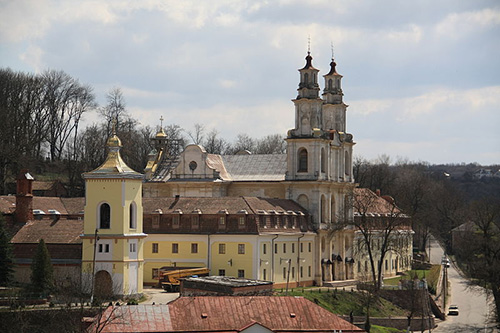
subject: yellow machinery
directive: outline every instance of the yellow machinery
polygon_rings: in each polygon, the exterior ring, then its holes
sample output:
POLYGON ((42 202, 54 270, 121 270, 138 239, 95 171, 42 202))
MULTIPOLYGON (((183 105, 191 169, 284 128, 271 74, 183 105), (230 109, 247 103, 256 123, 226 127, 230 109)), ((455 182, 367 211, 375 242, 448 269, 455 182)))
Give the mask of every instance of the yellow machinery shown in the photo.
POLYGON ((159 283, 165 291, 170 292, 178 292, 180 288, 180 283, 179 279, 187 277, 198 276, 207 276, 210 272, 208 268, 191 268, 187 269, 164 270, 160 270, 159 275, 159 283))

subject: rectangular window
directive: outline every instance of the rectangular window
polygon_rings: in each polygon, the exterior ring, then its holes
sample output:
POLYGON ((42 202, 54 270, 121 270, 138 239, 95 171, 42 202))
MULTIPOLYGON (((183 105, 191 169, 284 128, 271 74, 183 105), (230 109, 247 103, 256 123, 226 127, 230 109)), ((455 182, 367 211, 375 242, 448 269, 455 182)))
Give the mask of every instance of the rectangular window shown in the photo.
POLYGON ((221 276, 225 276, 226 275, 225 270, 226 269, 219 269, 219 274, 217 275, 221 276))
POLYGON ((153 268, 152 271, 152 278, 154 279, 158 279, 159 277, 159 269, 157 268, 153 268))
POLYGON ((286 243, 283 243, 283 253, 286 253, 286 243))
POLYGON ((291 276, 293 280, 295 277, 295 267, 292 267, 291 276))
POLYGON ((220 243, 219 246, 219 254, 225 254, 226 252, 226 244, 222 243, 220 243))
POLYGON ((159 224, 160 216, 158 215, 153 215, 152 220, 152 228, 157 229, 159 229, 159 224))
POLYGON ((263 254, 267 254, 267 248, 266 244, 263 244, 263 254))
POLYGON ((388 262, 386 258, 385 263, 385 269, 387 272, 388 268, 388 262))
POLYGON ((278 244, 275 244, 274 249, 275 254, 279 253, 278 252, 278 244))
POLYGON ((136 252, 136 245, 135 243, 131 243, 129 247, 130 247, 130 252, 136 252))
POLYGON ((172 227, 175 228, 179 228, 180 222, 180 215, 174 215, 172 219, 172 227))
POLYGON ((194 253, 198 253, 198 244, 196 243, 191 243, 191 253, 196 254, 194 253))
POLYGON ((300 266, 300 278, 303 278, 303 266, 300 266))
POLYGON ((245 216, 242 216, 238 218, 238 224, 239 228, 244 228, 245 226, 245 216))
POLYGON ((310 241, 308 244, 308 252, 311 252, 312 250, 312 244, 310 241))
POLYGON ((302 254, 303 250, 303 243, 300 243, 300 251, 302 254))
POLYGON ((260 216, 260 225, 261 227, 265 227, 266 225, 266 217, 264 216, 260 216))
POLYGON ((245 254, 245 244, 238 244, 238 254, 245 254))
POLYGON ((311 277, 311 266, 308 266, 308 276, 311 277))
POLYGON ((245 273, 243 269, 239 269, 238 272, 238 278, 243 278, 245 277, 245 273))
POLYGON ((287 274, 286 270, 287 271, 286 267, 283 267, 283 280, 286 280, 286 272, 287 274))
POLYGON ((266 269, 263 269, 263 280, 266 280, 267 278, 267 273, 266 269))
POLYGON ((110 245, 109 244, 105 244, 105 252, 108 253, 109 253, 110 249, 110 245))
POLYGON ((292 243, 292 245, 291 252, 294 253, 295 253, 295 243, 292 243))
POLYGON ((357 262, 358 266, 357 264, 357 270, 359 274, 361 271, 361 262, 359 261, 357 262))
POLYGON ((226 218, 225 216, 221 216, 220 218, 219 216, 219 225, 221 226, 225 226, 226 222, 226 218))
POLYGON ((177 253, 179 252, 179 248, 178 243, 172 243, 172 253, 177 253))
POLYGON ((159 248, 158 243, 152 243, 152 253, 158 253, 159 248))
POLYGON ((98 252, 101 253, 103 252, 103 244, 99 244, 98 248, 98 252))

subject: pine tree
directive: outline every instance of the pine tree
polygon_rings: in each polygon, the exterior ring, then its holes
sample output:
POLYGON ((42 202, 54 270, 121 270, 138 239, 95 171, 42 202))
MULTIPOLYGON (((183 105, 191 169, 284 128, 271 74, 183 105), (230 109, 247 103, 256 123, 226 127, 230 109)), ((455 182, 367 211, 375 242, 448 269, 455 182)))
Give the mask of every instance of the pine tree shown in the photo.
POLYGON ((13 270, 13 263, 12 246, 10 242, 10 237, 9 237, 5 228, 3 215, 0 212, 0 286, 6 286, 11 282, 13 270))
POLYGON ((40 239, 35 255, 32 262, 31 269, 31 286, 33 291, 43 293, 49 292, 54 288, 53 269, 49 253, 45 243, 43 239, 40 239))

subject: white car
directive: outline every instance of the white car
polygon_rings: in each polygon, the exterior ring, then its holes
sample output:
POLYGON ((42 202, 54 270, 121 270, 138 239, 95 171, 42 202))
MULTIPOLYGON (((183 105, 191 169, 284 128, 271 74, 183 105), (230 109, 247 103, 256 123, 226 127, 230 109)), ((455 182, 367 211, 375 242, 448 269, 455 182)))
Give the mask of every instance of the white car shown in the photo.
POLYGON ((459 314, 459 310, 457 305, 450 305, 448 313, 448 315, 454 315, 458 316, 459 314))

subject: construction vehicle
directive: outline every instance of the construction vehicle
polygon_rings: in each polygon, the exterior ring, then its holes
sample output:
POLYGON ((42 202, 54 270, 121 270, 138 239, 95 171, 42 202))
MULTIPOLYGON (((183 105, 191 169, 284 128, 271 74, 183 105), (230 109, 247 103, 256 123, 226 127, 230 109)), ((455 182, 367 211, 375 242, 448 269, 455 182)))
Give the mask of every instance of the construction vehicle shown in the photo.
POLYGON ((200 268, 172 269, 167 270, 163 268, 160 271, 158 275, 159 283, 164 290, 168 292, 178 292, 180 288, 180 283, 179 279, 196 276, 208 276, 210 271, 208 268, 200 268))

